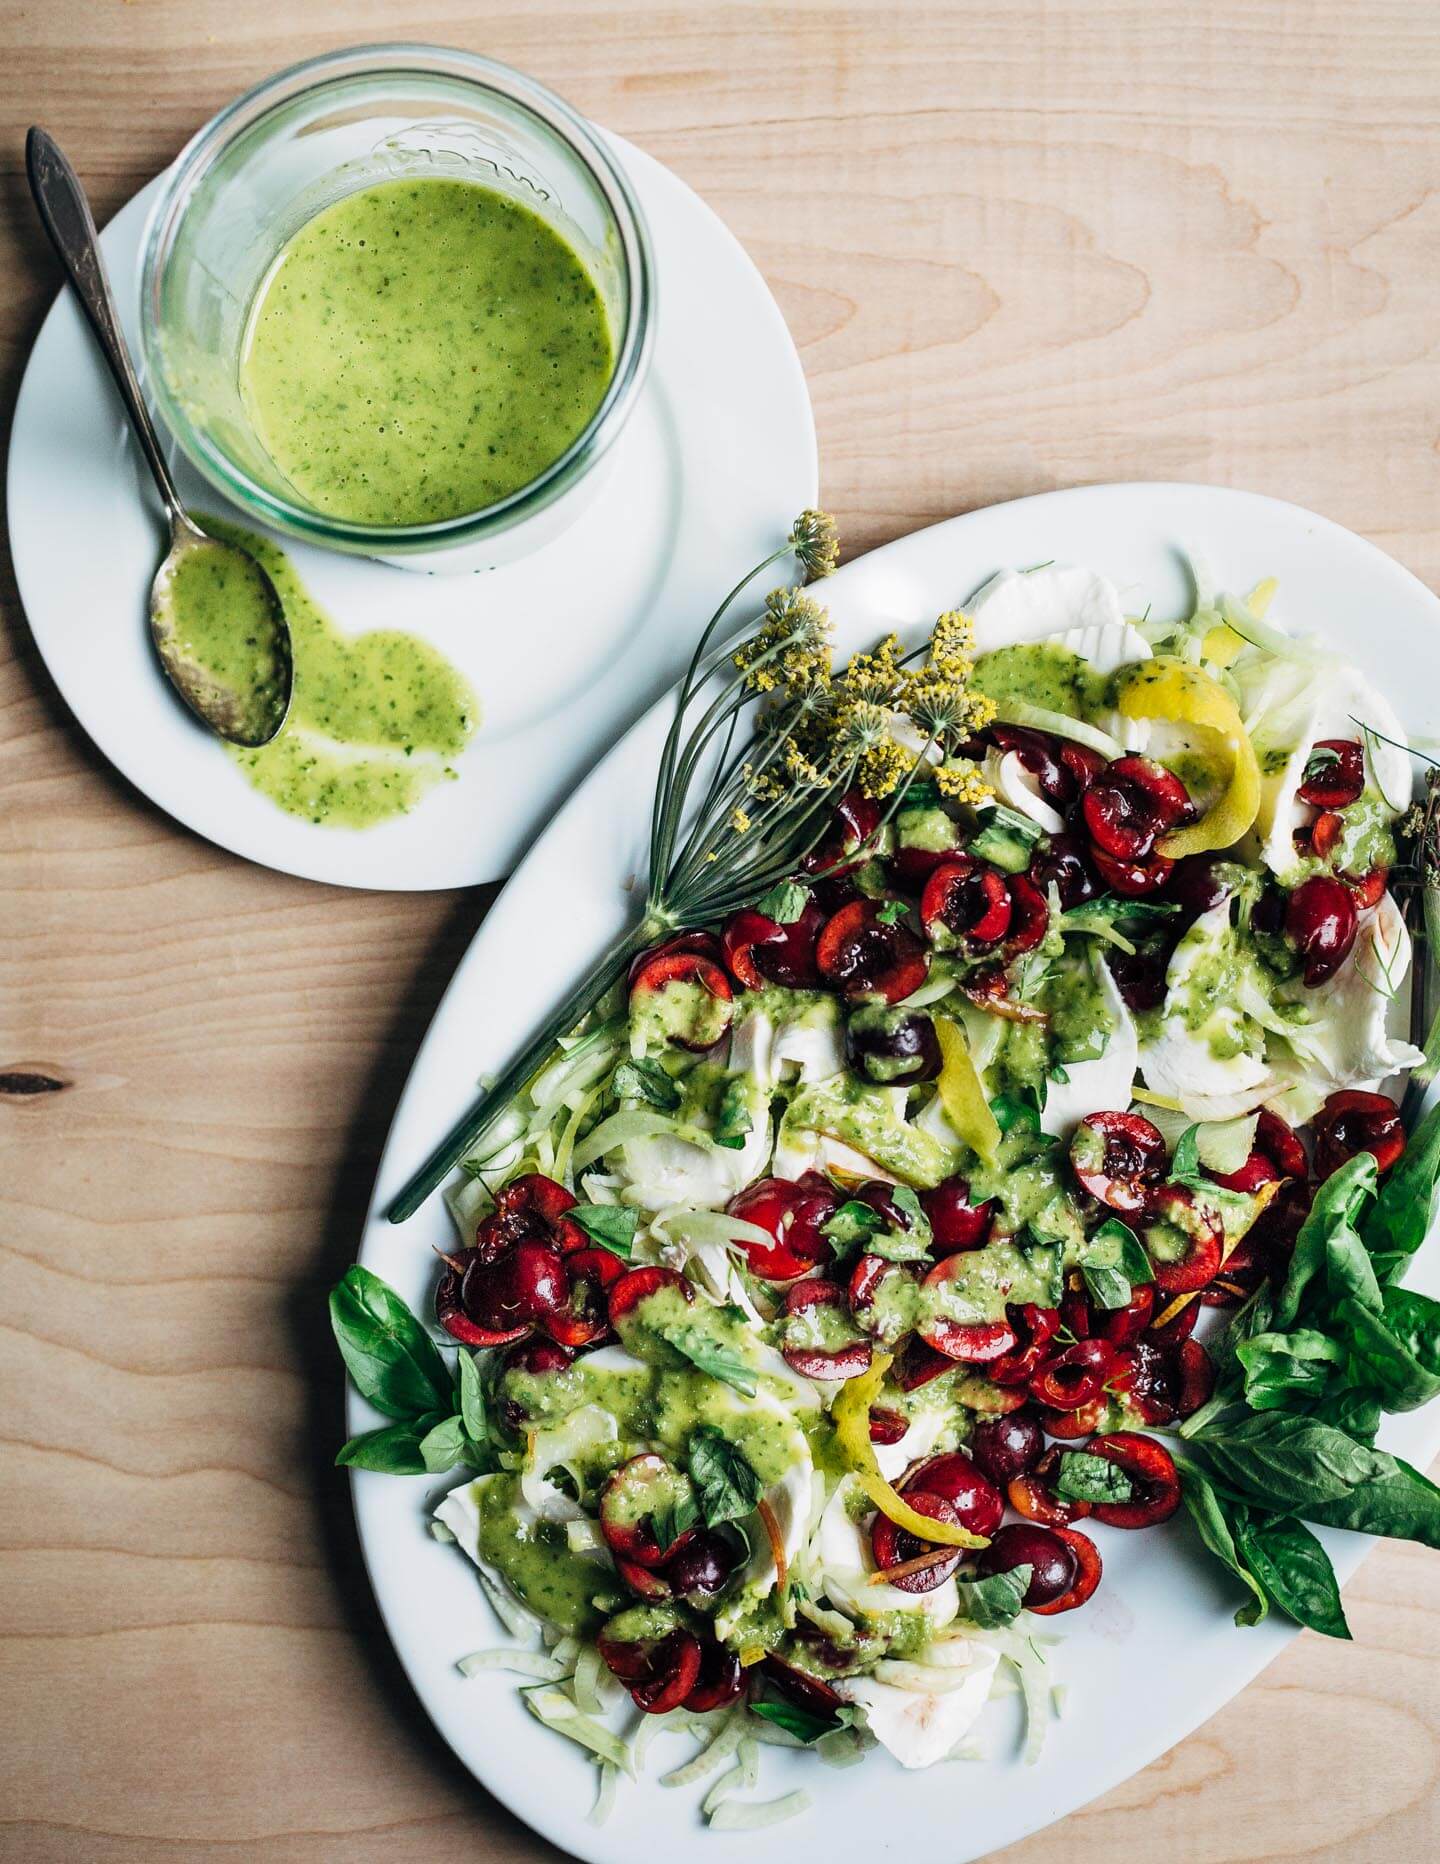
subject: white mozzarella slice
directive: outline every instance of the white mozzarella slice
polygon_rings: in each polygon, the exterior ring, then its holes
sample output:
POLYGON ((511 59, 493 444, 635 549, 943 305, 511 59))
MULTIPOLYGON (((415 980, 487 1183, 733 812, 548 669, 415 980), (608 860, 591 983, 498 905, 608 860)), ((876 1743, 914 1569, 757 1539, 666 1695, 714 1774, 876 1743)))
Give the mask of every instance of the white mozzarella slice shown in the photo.
POLYGON ((914 1686, 900 1686, 877 1675, 838 1679, 834 1686, 843 1699, 862 1709, 867 1726, 878 1741, 907 1769, 925 1768, 944 1759, 974 1726, 989 1698, 999 1657, 998 1650, 966 1639, 952 1639, 930 1645, 920 1665, 880 1665, 880 1671, 912 1673, 914 1686), (923 1688, 924 1668, 954 1670, 956 1678, 941 1689, 923 1688))
POLYGON ((965 606, 975 625, 977 652, 1047 638, 1073 630, 1091 630, 1125 625, 1118 594, 1110 580, 1085 567, 1053 564, 1027 572, 1004 569, 988 581, 965 606))
POLYGON ((1055 644, 1064 647, 1089 662, 1095 672, 1102 675, 1112 673, 1120 667, 1153 657, 1151 647, 1142 635, 1127 621, 1110 619, 1099 623, 1068 629, 1055 637, 1055 644))
POLYGON ((873 1179, 894 1184, 900 1181, 867 1155, 853 1147, 828 1135, 809 1129, 799 1128, 783 1132, 775 1147, 772 1163, 773 1175, 796 1180, 807 1171, 814 1170, 856 1180, 873 1179))
POLYGON ((677 1204, 694 1209, 720 1209, 744 1186, 763 1173, 772 1148, 769 1121, 755 1122, 741 1149, 714 1147, 666 1134, 631 1140, 620 1148, 620 1159, 632 1200, 651 1210, 677 1204))
POLYGON ((1123 999, 1103 958, 1094 959, 1102 999, 1113 1024, 1104 1052, 1093 1060, 1065 1063, 1066 1081, 1049 1083, 1040 1123, 1043 1131, 1066 1139, 1085 1115, 1096 1110, 1126 1110, 1131 1102, 1139 1057, 1138 1034, 1132 1014, 1123 999))
MULTIPOLYGON (((528 1622, 538 1627, 542 1620, 519 1596, 501 1570, 483 1556, 480 1543, 481 1519, 479 1499, 487 1484, 498 1479, 496 1475, 486 1475, 465 1484, 445 1495, 433 1511, 433 1518, 449 1529, 457 1543, 479 1570, 486 1582, 528 1622)), ((521 1502, 515 1509, 518 1523, 533 1527, 536 1516, 521 1502)))
POLYGON ((1410 933, 1393 898, 1387 892, 1374 910, 1364 915, 1354 946, 1331 980, 1317 990, 1295 994, 1316 1015, 1309 1024, 1292 1026, 1286 1039, 1307 1074, 1320 1073, 1330 1091, 1354 1087, 1373 1088, 1397 1072, 1419 1065, 1424 1052, 1391 1034, 1388 1026, 1393 1002, 1408 973, 1412 954, 1410 933))
MULTIPOLYGON (((765 1500, 776 1520, 788 1570, 795 1568, 812 1534, 821 1488, 803 1433, 793 1430, 792 1462, 784 1477, 766 1491, 765 1500)), ((717 1628, 723 1637, 729 1634, 752 1603, 771 1594, 779 1577, 768 1535, 757 1521, 748 1528, 752 1551, 734 1586, 717 1616, 717 1628)), ((755 1401, 773 1404, 778 1416, 786 1416, 780 1405, 762 1395, 755 1401)))
POLYGON ((842 1480, 825 1508, 812 1547, 812 1560, 819 1570, 824 1592, 838 1609, 857 1620, 897 1612, 922 1615, 937 1631, 954 1620, 959 1610, 958 1590, 953 1577, 928 1592, 915 1594, 885 1583, 869 1583, 877 1571, 866 1530, 850 1516, 847 1504, 857 1491, 851 1477, 842 1480))
POLYGON ((987 753, 982 766, 982 775, 1001 802, 1033 821, 1046 833, 1059 835, 1065 828, 1064 819, 1043 797, 1036 777, 1023 766, 1018 755, 1014 751, 1000 752, 992 748, 987 753))
POLYGON ((1193 976, 1231 937, 1229 901, 1224 901, 1197 919, 1176 947, 1167 970, 1167 1006, 1156 1035, 1138 1045, 1138 1067, 1150 1091, 1175 1101, 1193 1121, 1235 1118, 1260 1106, 1277 1084, 1276 1072, 1265 1058, 1263 1031, 1246 1017, 1238 1004, 1216 996, 1204 1023, 1193 1027, 1169 1005, 1175 998, 1186 994, 1193 976), (1212 1051, 1211 1035, 1240 1045, 1235 1054, 1220 1056, 1212 1051))
POLYGON ((731 1028, 727 1066, 728 1073, 749 1075, 767 1088, 774 1086, 774 1049, 775 1027, 770 1017, 762 1011, 756 1010, 746 1015, 731 1028))
POLYGON ((520 1480, 522 1497, 538 1519, 559 1522, 581 1519, 585 1514, 576 1501, 547 1477, 555 1468, 573 1468, 579 1452, 594 1446, 617 1442, 619 1432, 616 1417, 600 1405, 591 1403, 577 1408, 553 1427, 536 1432, 520 1480))
POLYGON ((844 1039, 839 1017, 832 999, 820 999, 820 1006, 809 1008, 800 1016, 779 1026, 776 1032, 773 1054, 779 1076, 783 1079, 791 1069, 801 1082, 810 1083, 831 1079, 845 1068, 844 1039))
POLYGON ((950 1428, 951 1419, 946 1408, 936 1408, 924 1411, 912 1418, 904 1435, 894 1444, 873 1446, 877 1464, 886 1480, 892 1482, 912 1464, 930 1455, 941 1437, 950 1428))

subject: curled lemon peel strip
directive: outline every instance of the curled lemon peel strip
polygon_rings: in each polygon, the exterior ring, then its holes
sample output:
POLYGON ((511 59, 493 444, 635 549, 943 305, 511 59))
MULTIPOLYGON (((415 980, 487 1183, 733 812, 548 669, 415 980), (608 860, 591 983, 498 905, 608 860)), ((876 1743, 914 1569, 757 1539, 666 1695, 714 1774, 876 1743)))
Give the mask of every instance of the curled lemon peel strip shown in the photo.
POLYGON ((895 1525, 928 1543, 967 1549, 981 1549, 989 1544, 988 1538, 918 1513, 881 1474, 869 1434, 869 1414, 893 1355, 877 1353, 868 1372, 845 1383, 831 1410, 838 1445, 846 1466, 879 1511, 886 1515, 895 1525))
POLYGON ((940 1101, 947 1119, 957 1135, 987 1163, 994 1164, 1001 1136, 1000 1130, 975 1067, 964 1032, 953 1020, 937 1015, 932 1021, 941 1052, 942 1067, 937 1086, 940 1101))
POLYGON ((1232 759, 1228 788, 1209 811, 1196 822, 1164 836, 1157 844, 1159 853, 1171 859, 1228 848, 1250 829, 1258 814, 1261 791, 1259 766, 1233 697, 1201 668, 1168 656, 1158 656, 1132 667, 1117 697, 1117 708, 1124 717, 1157 719, 1209 730, 1222 740, 1232 759))

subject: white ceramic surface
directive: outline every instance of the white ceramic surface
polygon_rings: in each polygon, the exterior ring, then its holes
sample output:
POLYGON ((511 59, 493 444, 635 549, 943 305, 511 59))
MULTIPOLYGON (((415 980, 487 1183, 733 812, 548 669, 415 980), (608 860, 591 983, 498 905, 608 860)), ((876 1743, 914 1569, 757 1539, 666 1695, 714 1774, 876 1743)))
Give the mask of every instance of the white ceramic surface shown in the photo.
MULTIPOLYGON (((1279 1621, 1241 1632, 1230 1621, 1239 1599, 1180 1520, 1141 1535, 1097 1528, 1106 1572, 1092 1605, 1047 1627, 1065 1634, 1052 1662, 1070 1691, 1066 1717, 1052 1725, 1041 1763, 1028 1769, 1014 1757, 1014 1705, 987 1710, 996 1758, 907 1775, 882 1751, 843 1773, 766 1748, 757 1799, 805 1786, 816 1802, 804 1821, 743 1835, 706 1832, 696 1811, 703 1789, 662 1790, 655 1777, 692 1750, 678 1741, 656 1747, 647 1780, 622 1787, 612 1820, 598 1829, 586 1823, 595 1769, 577 1750, 530 1719, 506 1676, 463 1680, 452 1666, 464 1653, 504 1641, 463 1556, 427 1537, 425 1511, 454 1482, 357 1474, 354 1493, 365 1557, 391 1636, 422 1702, 466 1766, 516 1813, 564 1849, 598 1864, 632 1864, 637 1856, 776 1864, 810 1856, 841 1864, 937 1855, 954 1864, 1012 1842, 1103 1793, 1184 1737, 1252 1679, 1294 1634, 1279 1621)), ((1273 613, 1292 629, 1321 631, 1383 685, 1413 735, 1440 725, 1440 600, 1377 549, 1321 518, 1276 501, 1218 489, 1146 484, 1056 492, 968 515, 901 540, 850 565, 817 591, 830 605, 842 654, 893 625, 914 634, 999 568, 1067 558, 1108 572, 1133 608, 1182 613, 1188 595, 1175 544, 1202 547, 1225 586, 1242 591, 1269 574, 1281 581, 1273 613)), ((408 1081, 385 1152, 360 1258, 420 1309, 434 1288, 433 1245, 452 1235, 438 1196, 404 1226, 389 1226, 379 1212, 472 1095, 477 1074, 502 1063, 621 923, 642 853, 653 769, 669 706, 645 717, 581 787, 510 882, 457 971, 408 1081)), ((1423 1467, 1440 1449, 1440 1406, 1388 1422, 1381 1443, 1423 1467)), ((1357 1535, 1324 1532, 1342 1579, 1353 1573, 1367 1543, 1357 1535)), ((1433 1236, 1408 1280, 1440 1295, 1440 1249, 1433 1236)), ((348 1423, 356 1431, 379 1421, 351 1391, 348 1423)))
MULTIPOLYGON (((41 654, 71 710, 103 754, 160 808, 208 839, 264 865, 335 884, 408 890, 476 884, 508 872, 562 800, 633 718, 677 677, 705 615, 743 568, 775 548, 792 516, 817 498, 816 444, 808 393, 791 336, 758 271, 718 217, 683 183, 640 149, 609 138, 642 201, 656 256, 657 339, 650 378, 587 508, 557 539, 524 559, 474 576, 427 576, 281 539, 311 591, 346 633, 399 625, 434 644, 471 678, 484 718, 452 781, 439 783, 409 814, 362 831, 320 827, 284 813, 257 791, 164 686, 149 649, 144 602, 162 547, 157 506, 97 352, 71 294, 63 293, 44 323, 22 383, 11 441, 8 488, 10 539, 20 593, 41 654)), ((156 181, 115 216, 101 242, 133 344, 139 242, 156 181)), ((171 449, 180 489, 200 510, 237 514, 171 449)))

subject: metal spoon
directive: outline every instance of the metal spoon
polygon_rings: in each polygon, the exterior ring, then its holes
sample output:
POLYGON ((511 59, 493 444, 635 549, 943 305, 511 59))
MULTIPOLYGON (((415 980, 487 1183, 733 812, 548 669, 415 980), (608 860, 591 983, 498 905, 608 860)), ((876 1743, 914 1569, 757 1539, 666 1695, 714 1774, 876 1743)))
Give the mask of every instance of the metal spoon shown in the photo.
POLYGON ((27 140, 27 168, 31 190, 42 220, 98 340, 170 521, 171 547, 155 576, 150 595, 150 629, 162 668, 184 703, 212 730, 228 741, 251 747, 266 744, 282 729, 288 711, 293 681, 291 642, 282 601, 269 575, 251 553, 234 544, 209 536, 188 515, 177 493, 124 340, 87 198, 77 176, 54 140, 42 128, 31 127, 27 140), (206 581, 224 584, 246 633, 247 665, 241 674, 225 674, 207 665, 190 640, 184 617, 183 585, 206 581))

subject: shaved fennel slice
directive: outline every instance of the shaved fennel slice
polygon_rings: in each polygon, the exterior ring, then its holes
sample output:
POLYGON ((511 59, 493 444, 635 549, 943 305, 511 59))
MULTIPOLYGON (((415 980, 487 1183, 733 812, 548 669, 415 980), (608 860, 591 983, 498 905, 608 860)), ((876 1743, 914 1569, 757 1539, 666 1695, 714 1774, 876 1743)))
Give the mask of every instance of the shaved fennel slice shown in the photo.
POLYGON ((661 1777, 661 1784, 666 1787, 680 1787, 689 1785, 706 1776, 737 1750, 744 1733, 744 1713, 732 1711, 713 1738, 690 1761, 661 1777))
POLYGON ((629 1746, 619 1735, 579 1709, 574 1700, 559 1687, 545 1685, 522 1691, 527 1707, 534 1716, 553 1731, 575 1742, 633 1777, 634 1764, 629 1746))
POLYGON ((479 1674, 501 1671, 511 1672, 544 1682, 557 1682, 568 1676, 568 1666, 564 1660, 543 1652, 506 1647, 498 1647, 474 1653, 458 1660, 456 1667, 466 1679, 479 1674))
POLYGON ((812 1802, 808 1793, 798 1790, 778 1799, 761 1802, 740 1802, 728 1798, 720 1804, 710 1816, 709 1825, 711 1830, 752 1831, 791 1820, 809 1810, 812 1802))
POLYGON ((1094 750, 1109 760, 1117 759, 1124 754, 1124 748, 1117 739, 1095 726, 1062 713, 1021 700, 1007 698, 999 705, 997 714, 1005 722, 1042 731, 1065 738, 1094 750))
POLYGON ((587 1817, 587 1822, 595 1826, 604 1825, 614 1808, 620 1769, 610 1762, 602 1760, 599 1764, 599 1782, 595 1801, 587 1817))

